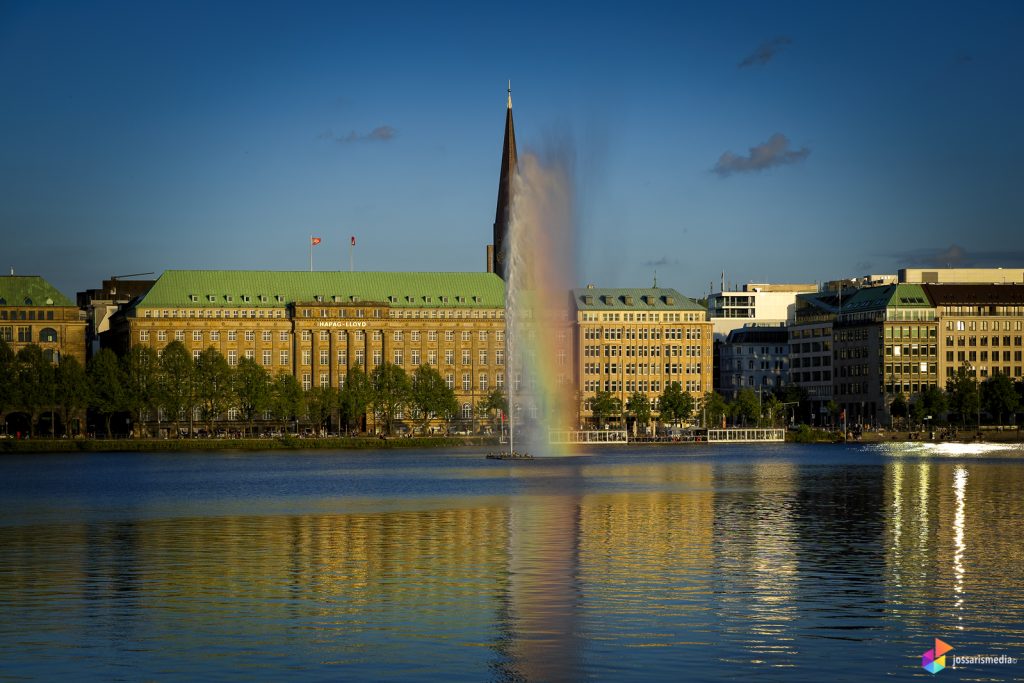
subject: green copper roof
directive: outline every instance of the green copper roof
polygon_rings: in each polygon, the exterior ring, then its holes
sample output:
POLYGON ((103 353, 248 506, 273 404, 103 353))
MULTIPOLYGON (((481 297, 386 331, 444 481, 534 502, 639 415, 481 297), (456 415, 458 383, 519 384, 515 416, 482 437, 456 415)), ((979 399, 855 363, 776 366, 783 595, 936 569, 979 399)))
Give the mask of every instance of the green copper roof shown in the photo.
POLYGON ((929 308, 933 306, 923 288, 918 284, 896 284, 876 287, 871 287, 858 290, 848 301, 843 301, 841 308, 843 313, 850 313, 862 311, 883 310, 890 307, 909 308, 929 308))
POLYGON ((596 310, 609 311, 682 310, 703 311, 707 310, 675 289, 659 288, 582 288, 572 290, 574 303, 578 310, 596 310))
POLYGON ((217 271, 169 270, 164 273, 135 306, 142 308, 231 308, 280 308, 290 303, 321 301, 325 303, 379 302, 400 308, 504 308, 504 282, 496 275, 488 273, 250 271, 217 271))
POLYGON ((53 306, 74 307, 75 304, 40 276, 15 276, 0 276, 0 306, 53 306))

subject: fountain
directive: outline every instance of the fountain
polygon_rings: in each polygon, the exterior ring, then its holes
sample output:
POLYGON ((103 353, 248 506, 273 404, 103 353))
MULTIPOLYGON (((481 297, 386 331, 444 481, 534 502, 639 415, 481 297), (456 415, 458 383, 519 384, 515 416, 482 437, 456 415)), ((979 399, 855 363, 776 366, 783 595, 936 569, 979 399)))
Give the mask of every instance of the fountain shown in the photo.
POLYGON ((509 408, 509 456, 514 457, 521 452, 550 453, 549 430, 576 424, 573 367, 573 322, 570 318, 569 293, 574 283, 574 266, 571 248, 574 229, 573 186, 570 173, 572 156, 569 144, 550 147, 543 155, 529 154, 520 159, 512 187, 508 234, 505 242, 507 391, 509 408))

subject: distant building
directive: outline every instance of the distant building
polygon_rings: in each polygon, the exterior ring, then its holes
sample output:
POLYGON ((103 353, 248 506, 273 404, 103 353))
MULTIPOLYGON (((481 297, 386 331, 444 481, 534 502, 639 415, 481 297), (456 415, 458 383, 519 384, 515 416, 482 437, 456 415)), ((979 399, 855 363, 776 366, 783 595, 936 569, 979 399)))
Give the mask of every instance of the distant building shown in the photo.
POLYGON ((505 387, 504 284, 494 273, 308 272, 250 271, 166 271, 149 291, 114 316, 103 343, 123 353, 137 345, 147 345, 160 351, 173 341, 180 341, 196 359, 205 348, 216 348, 233 367, 241 358, 250 358, 272 373, 291 373, 306 391, 314 386, 341 388, 353 367, 369 372, 386 360, 411 373, 423 363, 437 370, 456 394, 459 405, 458 419, 469 429, 475 423, 476 405, 494 389, 505 387))
POLYGON ((786 385, 789 380, 789 334, 785 325, 771 326, 754 325, 732 330, 720 348, 720 393, 733 399, 741 389, 747 388, 757 391, 773 391, 786 385))
POLYGON ((901 393, 907 398, 931 386, 945 386, 938 370, 938 322, 935 308, 922 286, 914 284, 898 284, 862 289, 843 301, 837 312, 834 333, 834 400, 845 413, 848 424, 890 424, 889 406, 896 395, 901 393))
POLYGON ((905 268, 898 271, 899 282, 904 283, 936 284, 1024 284, 1024 269, 1016 268, 905 268))
MULTIPOLYGON (((819 292, 798 295, 793 323, 788 326, 790 358, 790 384, 803 390, 806 394, 809 412, 802 418, 820 425, 828 412, 828 405, 833 399, 833 328, 839 308, 840 297, 838 291, 819 292)), ((852 296, 854 290, 849 290, 845 295, 852 296)))
POLYGON ((750 324, 765 325, 787 324, 792 318, 798 294, 818 291, 817 284, 785 284, 749 283, 743 285, 740 291, 723 291, 711 294, 708 301, 708 317, 713 324, 715 339, 724 341, 731 331, 750 324))
POLYGON ((922 288, 935 308, 939 326, 938 349, 939 374, 942 386, 962 368, 982 381, 996 374, 1002 374, 1020 381, 1024 375, 1024 284, 925 284, 922 288))
POLYGON ((102 288, 85 290, 76 294, 77 306, 84 312, 87 323, 86 333, 87 357, 91 358, 99 351, 101 335, 109 330, 110 320, 114 314, 137 297, 146 293, 156 280, 129 280, 113 277, 103 281, 102 288))
POLYGON ((598 391, 607 391, 620 400, 624 409, 634 391, 647 395, 656 411, 658 398, 669 384, 677 381, 683 390, 698 398, 712 389, 712 355, 711 324, 707 320, 705 309, 674 289, 660 288, 600 288, 589 287, 572 291, 576 322, 576 366, 580 396, 580 424, 593 420, 590 403, 598 391))
POLYGON ((44 357, 55 363, 63 356, 75 357, 83 366, 86 360, 85 319, 75 304, 40 276, 11 276, 0 276, 0 338, 8 343, 15 353, 32 343, 42 347, 44 357))

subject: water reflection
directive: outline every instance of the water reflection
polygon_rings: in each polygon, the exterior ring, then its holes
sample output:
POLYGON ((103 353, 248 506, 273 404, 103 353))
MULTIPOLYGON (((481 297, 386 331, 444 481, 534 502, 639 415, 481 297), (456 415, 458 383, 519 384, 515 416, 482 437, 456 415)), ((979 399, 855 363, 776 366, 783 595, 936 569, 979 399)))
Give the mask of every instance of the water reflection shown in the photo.
MULTIPOLYGON (((856 456, 836 463, 796 458, 610 458, 532 463, 409 467, 420 475, 444 477, 449 491, 470 480, 475 492, 426 498, 380 494, 379 510, 366 509, 372 490, 363 490, 359 512, 347 497, 315 498, 318 512, 287 514, 289 507, 307 511, 310 502, 292 494, 225 504, 227 514, 190 516, 184 503, 173 516, 162 499, 155 517, 143 501, 82 520, 0 523, 0 655, 5 675, 51 678, 89 673, 100 678, 263 678, 284 675, 316 679, 544 681, 594 679, 717 680, 747 675, 777 681, 813 681, 842 661, 854 661, 867 678, 914 673, 930 637, 945 637, 961 651, 1022 653, 1024 606, 1016 593, 1023 579, 1024 464, 1008 461, 887 458, 851 450, 856 456)), ((379 468, 358 464, 378 481, 410 475, 399 464, 381 462, 379 468)), ((355 473, 332 463, 324 485, 355 473)), ((117 492, 111 489, 95 499, 108 511, 117 492)), ((963 680, 980 680, 987 672, 964 671, 963 680)), ((0 483, 0 504, 14 499, 0 483)), ((44 505, 60 507, 62 494, 55 495, 44 505)))

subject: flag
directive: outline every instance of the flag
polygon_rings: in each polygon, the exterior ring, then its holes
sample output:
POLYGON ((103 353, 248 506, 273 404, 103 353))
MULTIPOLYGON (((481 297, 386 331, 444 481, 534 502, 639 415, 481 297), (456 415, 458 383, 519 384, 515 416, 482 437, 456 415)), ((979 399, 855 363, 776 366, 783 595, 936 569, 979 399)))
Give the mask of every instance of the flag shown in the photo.
POLYGON ((351 240, 350 242, 351 246, 355 246, 356 244, 356 240, 355 236, 351 236, 351 240))
POLYGON ((311 237, 311 245, 314 246, 319 245, 322 241, 320 237, 311 237))

